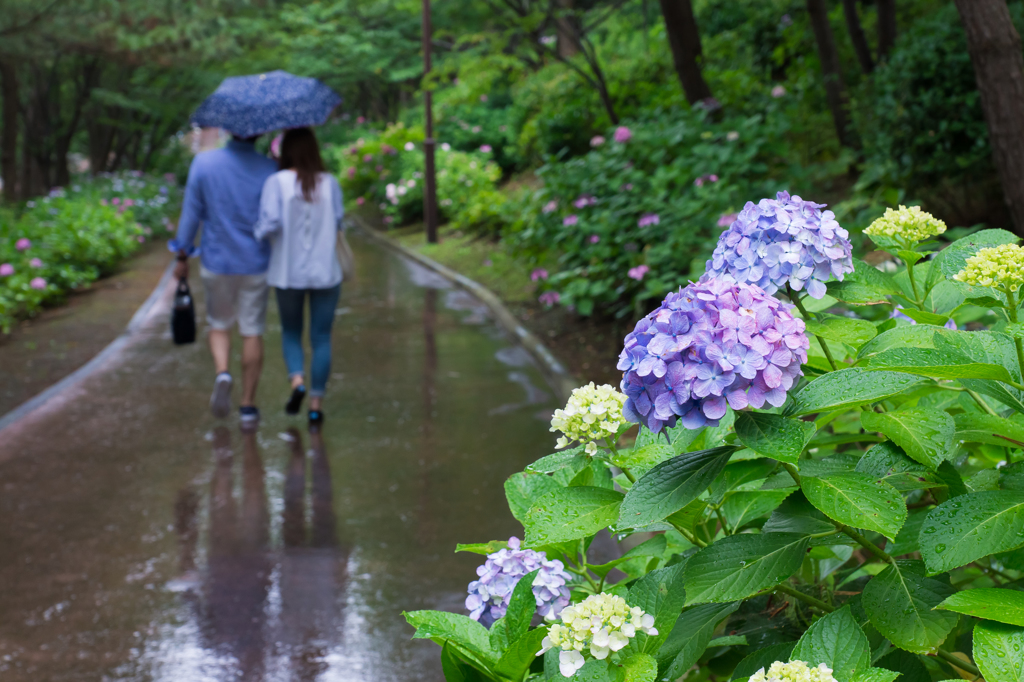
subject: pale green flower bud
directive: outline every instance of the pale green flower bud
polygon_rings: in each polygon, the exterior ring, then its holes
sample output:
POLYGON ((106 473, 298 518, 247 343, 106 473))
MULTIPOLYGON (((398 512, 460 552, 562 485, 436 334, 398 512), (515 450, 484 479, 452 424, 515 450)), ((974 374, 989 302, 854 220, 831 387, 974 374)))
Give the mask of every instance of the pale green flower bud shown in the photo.
POLYGON ((836 682, 831 670, 826 664, 822 663, 813 668, 803 661, 796 660, 785 663, 779 661, 773 662, 767 672, 762 668, 749 678, 749 682, 836 682))
POLYGON ((1024 281, 1024 249, 1014 244, 1004 244, 995 247, 983 248, 967 259, 964 269, 954 275, 954 279, 971 285, 996 288, 1006 288, 1012 291, 1018 290, 1024 281))
POLYGON ((901 205, 898 210, 887 209, 884 215, 873 222, 869 227, 864 230, 864 234, 914 242, 922 241, 945 232, 946 224, 929 213, 922 211, 919 206, 907 207, 901 205))
POLYGON ((561 450, 574 441, 584 444, 586 453, 592 455, 597 452, 596 442, 614 436, 626 421, 621 411, 627 397, 610 385, 596 386, 592 383, 574 390, 565 408, 554 412, 551 422, 551 431, 564 434, 557 439, 556 447, 561 450))

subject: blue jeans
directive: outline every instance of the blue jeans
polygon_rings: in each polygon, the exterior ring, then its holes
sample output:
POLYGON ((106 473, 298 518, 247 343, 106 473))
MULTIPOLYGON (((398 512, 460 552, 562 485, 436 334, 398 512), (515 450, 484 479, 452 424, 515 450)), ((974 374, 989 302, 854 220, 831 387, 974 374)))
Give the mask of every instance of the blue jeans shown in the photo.
POLYGON ((302 343, 305 300, 308 294, 310 304, 310 337, 312 352, 310 396, 323 396, 331 370, 331 336, 341 284, 328 289, 276 289, 276 293, 282 330, 282 343, 285 362, 290 377, 304 374, 304 353, 302 343))

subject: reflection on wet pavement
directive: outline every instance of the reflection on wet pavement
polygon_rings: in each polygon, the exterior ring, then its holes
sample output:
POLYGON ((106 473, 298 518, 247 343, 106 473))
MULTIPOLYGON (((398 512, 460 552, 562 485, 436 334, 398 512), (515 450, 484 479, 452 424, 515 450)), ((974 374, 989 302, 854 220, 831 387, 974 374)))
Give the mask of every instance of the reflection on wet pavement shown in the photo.
POLYGON ((277 332, 268 334, 266 371, 260 393, 265 418, 258 432, 242 433, 234 423, 215 423, 206 413, 211 364, 203 347, 173 348, 161 322, 126 352, 122 365, 88 381, 72 398, 0 434, 0 680, 373 680, 441 681, 438 648, 425 641, 413 641, 400 611, 431 607, 459 611, 479 558, 452 552, 457 542, 505 538, 519 530, 503 502, 502 481, 550 448, 545 417, 554 406, 542 377, 493 324, 479 304, 432 274, 354 238, 360 269, 358 281, 345 285, 337 317, 334 376, 325 403, 327 419, 321 433, 285 417, 279 406, 287 392, 277 332))

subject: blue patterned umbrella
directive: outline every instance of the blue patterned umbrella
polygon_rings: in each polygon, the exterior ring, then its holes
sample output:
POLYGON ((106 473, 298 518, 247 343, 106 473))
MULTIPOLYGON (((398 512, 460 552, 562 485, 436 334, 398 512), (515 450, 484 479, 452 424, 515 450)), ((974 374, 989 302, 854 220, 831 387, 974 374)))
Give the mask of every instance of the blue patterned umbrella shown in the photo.
POLYGON ((198 108, 191 119, 193 125, 204 127, 220 127, 240 137, 247 138, 275 130, 319 125, 325 122, 333 109, 342 101, 333 90, 316 79, 299 77, 280 70, 262 74, 227 78, 198 108))

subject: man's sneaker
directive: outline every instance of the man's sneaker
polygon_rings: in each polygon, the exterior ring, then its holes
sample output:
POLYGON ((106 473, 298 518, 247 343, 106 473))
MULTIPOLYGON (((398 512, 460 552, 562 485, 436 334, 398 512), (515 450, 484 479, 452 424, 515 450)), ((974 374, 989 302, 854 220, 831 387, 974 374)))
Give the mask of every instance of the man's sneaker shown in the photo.
POLYGON ((258 408, 254 406, 242 406, 240 409, 240 417, 241 427, 244 429, 249 428, 253 428, 259 423, 260 415, 258 408))
POLYGON ((306 390, 304 385, 300 385, 294 389, 285 407, 286 414, 294 415, 299 413, 302 402, 306 394, 306 390))
POLYGON ((319 410, 314 410, 310 409, 308 415, 308 417, 310 426, 319 426, 323 424, 324 418, 323 412, 319 410))
POLYGON ((231 401, 232 379, 231 374, 224 372, 217 375, 214 388, 210 400, 210 409, 214 417, 221 419, 228 417, 231 409, 231 401))

